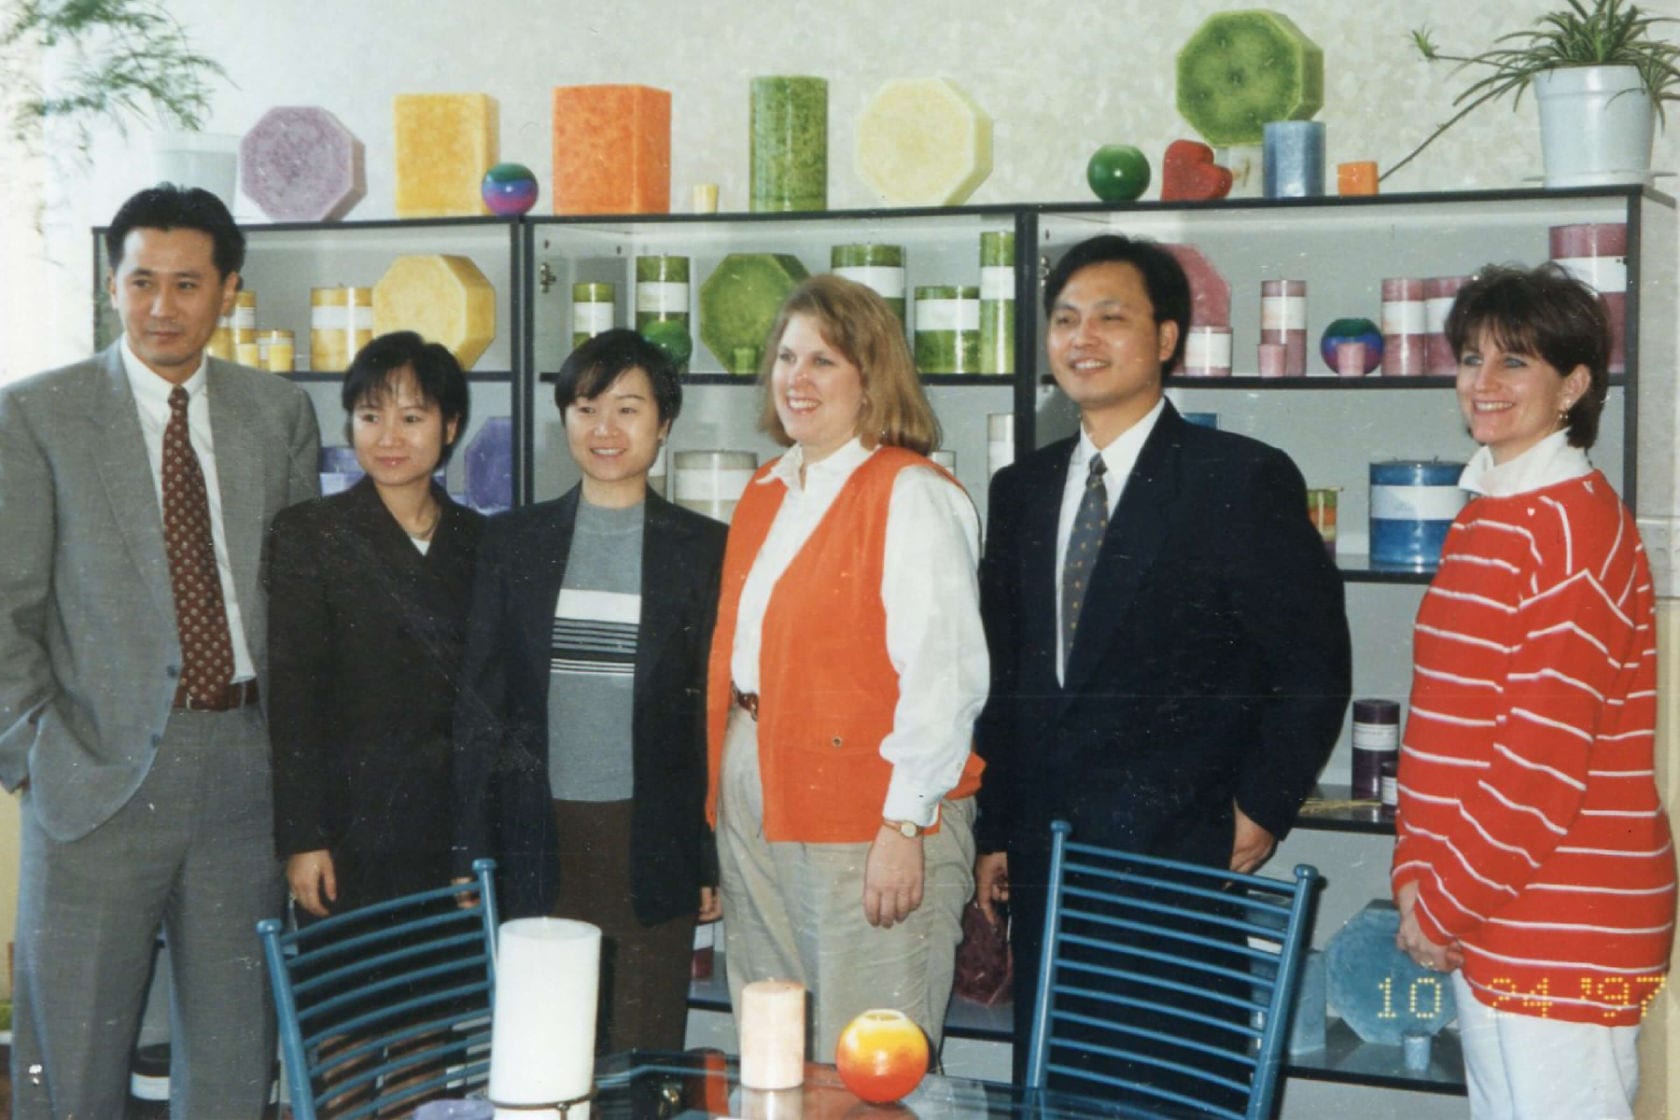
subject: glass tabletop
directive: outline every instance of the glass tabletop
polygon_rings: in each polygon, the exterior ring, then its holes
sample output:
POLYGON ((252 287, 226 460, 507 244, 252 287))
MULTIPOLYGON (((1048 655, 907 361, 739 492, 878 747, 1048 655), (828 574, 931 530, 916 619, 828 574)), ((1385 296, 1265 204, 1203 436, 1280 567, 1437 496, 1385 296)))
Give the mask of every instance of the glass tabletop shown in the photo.
POLYGON ((703 1120, 710 1117, 735 1117, 744 1120, 955 1120, 959 1118, 1034 1118, 1038 1120, 1157 1120, 1160 1114, 1117 1103, 1058 1092, 1031 1092, 1007 1084, 929 1074, 911 1094, 896 1104, 872 1107, 847 1090, 832 1064, 807 1063, 803 1087, 773 1092, 741 1088, 736 1060, 713 1050, 678 1053, 635 1051, 605 1057, 597 1063, 593 1120, 703 1120))

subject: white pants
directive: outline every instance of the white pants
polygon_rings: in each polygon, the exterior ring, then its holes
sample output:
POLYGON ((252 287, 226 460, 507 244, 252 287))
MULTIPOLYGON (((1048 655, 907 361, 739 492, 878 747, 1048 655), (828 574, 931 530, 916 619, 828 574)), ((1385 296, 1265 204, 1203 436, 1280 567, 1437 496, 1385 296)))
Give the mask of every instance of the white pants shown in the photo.
POLYGON ((1638 1084, 1637 1049, 1638 1026, 1609 1026, 1557 1020, 1496 1010, 1478 1000, 1460 972, 1453 973, 1453 982, 1473 1120, 1630 1120, 1638 1084))
POLYGON ((807 987, 812 1026, 811 1060, 832 1062, 840 1032, 853 1017, 870 1008, 898 1008, 925 1029, 937 1058, 952 986, 955 951, 961 938, 961 912, 972 892, 974 798, 942 802, 939 831, 924 836, 924 902, 907 920, 887 929, 869 926, 863 912, 863 872, 870 844, 767 842, 762 833, 763 797, 758 764, 757 725, 739 708, 731 710, 724 746, 717 835, 724 909, 725 959, 732 1004, 738 1008, 745 983, 770 978, 797 979, 807 987))

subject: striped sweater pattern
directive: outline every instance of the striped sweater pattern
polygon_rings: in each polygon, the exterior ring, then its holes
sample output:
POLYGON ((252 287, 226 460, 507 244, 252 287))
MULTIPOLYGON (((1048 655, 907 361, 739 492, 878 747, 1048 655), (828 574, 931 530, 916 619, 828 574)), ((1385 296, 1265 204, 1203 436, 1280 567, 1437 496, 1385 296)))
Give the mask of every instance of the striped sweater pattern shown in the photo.
POLYGON ((1393 886, 1418 883, 1417 914, 1424 934, 1438 943, 1460 942, 1465 979, 1482 1002, 1506 1012, 1603 1025, 1637 1024, 1663 984, 1674 929, 1675 865, 1670 827, 1657 795, 1653 764, 1657 696, 1653 585, 1634 520, 1599 471, 1510 497, 1479 497, 1464 507, 1448 534, 1441 563, 1416 617, 1411 705, 1402 746, 1393 886))

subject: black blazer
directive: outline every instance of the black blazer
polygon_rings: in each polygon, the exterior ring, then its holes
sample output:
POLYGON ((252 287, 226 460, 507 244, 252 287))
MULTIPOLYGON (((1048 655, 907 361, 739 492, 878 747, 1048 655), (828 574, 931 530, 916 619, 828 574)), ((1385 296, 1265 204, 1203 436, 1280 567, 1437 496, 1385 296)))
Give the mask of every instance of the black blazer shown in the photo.
MULTIPOLYGON (((472 598, 466 666, 467 690, 456 721, 457 871, 463 871, 474 857, 489 855, 499 860, 499 903, 508 917, 548 914, 565 870, 555 833, 548 770, 548 691, 553 613, 564 576, 580 494, 576 487, 560 498, 506 514, 488 523, 472 598)), ((705 675, 727 526, 649 494, 646 500, 642 563, 642 596, 632 720, 631 898, 639 920, 651 925, 697 909, 699 887, 717 883, 715 850, 706 820, 705 675)))
POLYGON ((987 542, 981 569, 982 606, 993 669, 992 694, 977 727, 977 745, 987 762, 980 797, 979 850, 1043 850, 1050 820, 1065 816, 1081 840, 1222 866, 1231 858, 1234 798, 1249 816, 1280 838, 1287 833, 1339 735, 1350 689, 1350 650, 1342 583, 1306 513, 1304 480, 1286 455, 1255 440, 1191 425, 1168 403, 1140 453, 1097 557, 1064 685, 1056 681, 1056 532, 1073 439, 1051 445, 998 472, 991 485, 987 542))
POLYGON ((343 493, 294 505, 277 515, 270 530, 268 711, 273 754, 276 852, 282 857, 326 847, 336 860, 374 871, 381 865, 405 885, 422 872, 412 862, 424 858, 429 881, 413 883, 414 889, 444 884, 449 871, 451 732, 465 638, 466 606, 483 518, 434 489, 443 509, 428 552, 422 556, 384 505, 370 480, 365 479, 343 493))

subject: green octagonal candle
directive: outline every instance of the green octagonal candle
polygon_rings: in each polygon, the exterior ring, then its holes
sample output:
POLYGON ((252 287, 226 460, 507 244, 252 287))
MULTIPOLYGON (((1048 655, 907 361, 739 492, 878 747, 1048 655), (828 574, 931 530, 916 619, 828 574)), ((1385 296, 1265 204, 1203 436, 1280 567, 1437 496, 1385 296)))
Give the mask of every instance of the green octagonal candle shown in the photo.
POLYGON ((827 80, 802 76, 761 76, 750 80, 750 209, 755 212, 821 211, 826 209, 827 155, 827 80))

